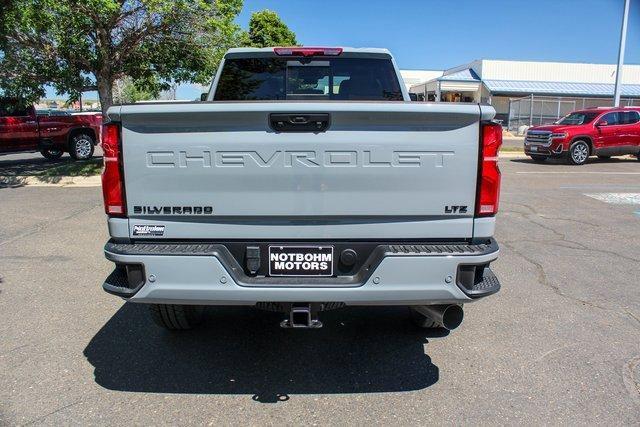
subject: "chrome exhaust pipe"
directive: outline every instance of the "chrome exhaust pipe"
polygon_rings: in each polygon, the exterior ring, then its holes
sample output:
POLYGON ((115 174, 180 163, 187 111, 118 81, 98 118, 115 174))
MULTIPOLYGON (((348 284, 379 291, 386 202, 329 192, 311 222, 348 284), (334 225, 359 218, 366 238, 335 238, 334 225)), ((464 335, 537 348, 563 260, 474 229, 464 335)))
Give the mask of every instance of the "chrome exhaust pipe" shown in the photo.
POLYGON ((414 306, 412 309, 424 316, 429 318, 442 327, 448 330, 454 330, 462 323, 464 315, 464 311, 462 307, 458 305, 428 305, 426 306, 414 306))

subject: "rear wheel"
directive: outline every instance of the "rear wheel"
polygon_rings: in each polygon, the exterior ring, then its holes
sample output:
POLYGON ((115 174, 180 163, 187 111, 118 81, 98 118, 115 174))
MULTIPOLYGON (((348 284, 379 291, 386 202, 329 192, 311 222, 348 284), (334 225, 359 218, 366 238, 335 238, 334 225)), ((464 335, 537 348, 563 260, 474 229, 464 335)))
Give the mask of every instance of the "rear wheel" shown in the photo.
POLYGON ((51 160, 56 160, 60 158, 63 154, 63 151, 59 149, 47 148, 48 149, 42 149, 40 152, 44 158, 51 160))
POLYGON ((151 304, 149 307, 151 316, 154 322, 159 326, 169 330, 186 330, 191 329, 202 322, 204 306, 186 305, 160 304, 151 304))
POLYGON ((547 156, 541 155, 530 155, 531 158, 534 162, 541 163, 545 162, 547 160, 547 156))
POLYGON ((585 164, 590 154, 590 148, 587 142, 583 140, 579 140, 572 143, 569 149, 568 156, 568 163, 575 165, 581 165, 585 164))
POLYGON ((72 158, 76 160, 84 160, 88 159, 92 157, 94 152, 94 139, 92 135, 88 132, 79 132, 73 135, 69 143, 69 152, 72 158))

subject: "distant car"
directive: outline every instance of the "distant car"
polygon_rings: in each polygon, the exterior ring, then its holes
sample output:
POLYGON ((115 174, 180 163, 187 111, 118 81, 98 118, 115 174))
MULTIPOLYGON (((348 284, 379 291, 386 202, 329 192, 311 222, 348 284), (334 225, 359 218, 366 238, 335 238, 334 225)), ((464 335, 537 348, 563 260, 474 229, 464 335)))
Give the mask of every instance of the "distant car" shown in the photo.
POLYGON ((526 135, 524 146, 525 154, 531 157, 535 162, 544 162, 550 157, 564 157, 569 164, 580 165, 584 164, 590 156, 595 155, 602 159, 607 159, 612 156, 633 155, 640 159, 640 107, 624 107, 622 108, 599 108, 580 110, 571 113, 551 125, 530 127, 526 135))
POLYGON ((72 158, 78 160, 88 159, 93 156, 95 146, 100 139, 101 114, 84 115, 54 114, 50 113, 57 110, 42 110, 37 112, 32 106, 24 107, 16 99, 0 98, 0 153, 32 151, 39 151, 46 159, 56 159, 61 157, 64 152, 69 152, 72 158))
POLYGON ((48 109, 47 109, 36 109, 36 114, 39 116, 68 116, 72 113, 66 110, 48 109))

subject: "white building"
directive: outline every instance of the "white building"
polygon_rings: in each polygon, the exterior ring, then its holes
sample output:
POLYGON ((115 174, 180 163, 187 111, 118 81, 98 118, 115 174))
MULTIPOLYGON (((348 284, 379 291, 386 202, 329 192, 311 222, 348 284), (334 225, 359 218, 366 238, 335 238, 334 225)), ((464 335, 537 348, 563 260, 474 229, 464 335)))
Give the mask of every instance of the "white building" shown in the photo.
MULTIPOLYGON (((476 61, 443 71, 441 75, 410 86, 410 92, 417 94, 420 100, 455 102, 480 102, 492 104, 497 112, 496 118, 512 128, 521 124, 537 124, 550 122, 576 109, 600 106, 612 105, 616 68, 615 64, 600 64, 518 61, 492 60, 476 60, 476 61)), ((623 105, 640 105, 640 65, 624 65, 621 91, 623 105)))
POLYGON ((437 78, 442 76, 443 71, 431 70, 400 70, 400 73, 403 79, 405 85, 408 91, 412 87, 420 84, 437 78))

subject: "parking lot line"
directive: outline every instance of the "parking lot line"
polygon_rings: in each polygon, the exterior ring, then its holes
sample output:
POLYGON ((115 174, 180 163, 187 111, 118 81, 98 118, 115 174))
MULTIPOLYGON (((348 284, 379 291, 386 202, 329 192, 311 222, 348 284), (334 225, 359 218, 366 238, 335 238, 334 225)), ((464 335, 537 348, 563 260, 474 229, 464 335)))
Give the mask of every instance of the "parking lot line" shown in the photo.
POLYGON ((603 190, 611 190, 616 189, 620 190, 625 189, 636 189, 640 188, 640 185, 626 184, 585 184, 581 185, 576 185, 560 186, 559 189, 571 189, 582 190, 589 189, 594 190, 598 189, 603 190))
POLYGON ((640 204, 640 193, 593 193, 589 194, 585 193, 584 195, 591 198, 607 203, 614 204, 640 204))
POLYGON ((640 172, 626 172, 604 171, 517 171, 516 174, 548 174, 546 175, 555 174, 581 174, 604 175, 640 175, 640 172))

